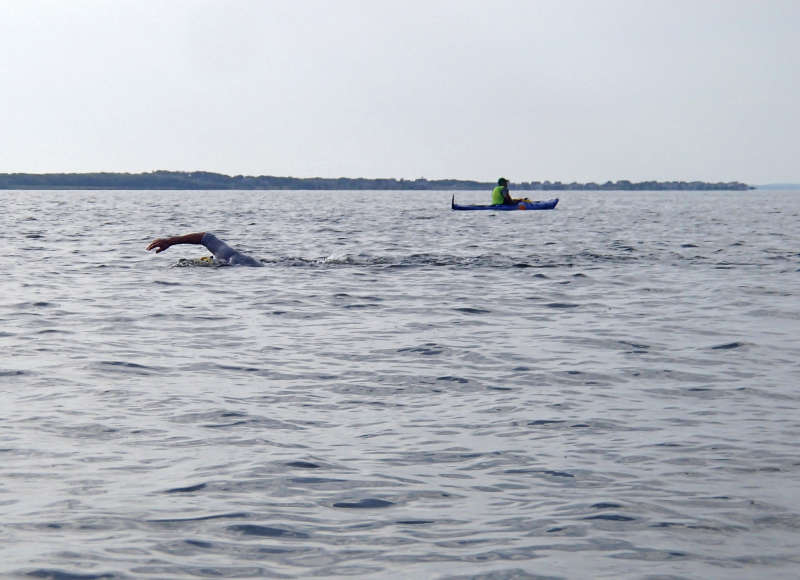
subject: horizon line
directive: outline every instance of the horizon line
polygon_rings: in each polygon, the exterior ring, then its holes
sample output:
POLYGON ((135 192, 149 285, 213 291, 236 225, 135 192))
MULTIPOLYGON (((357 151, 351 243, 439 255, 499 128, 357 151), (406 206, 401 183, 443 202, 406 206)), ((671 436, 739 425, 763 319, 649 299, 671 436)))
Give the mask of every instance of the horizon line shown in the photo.
MULTIPOLYGON (((93 175, 140 176, 159 174, 190 175, 214 175, 232 179, 239 178, 268 178, 302 180, 358 180, 419 182, 444 181, 455 181, 479 183, 496 183, 497 179, 489 179, 454 177, 445 177, 429 178, 422 176, 416 178, 400 177, 351 177, 339 175, 335 177, 318 175, 306 177, 299 177, 290 175, 227 173, 199 169, 190 170, 154 169, 143 171, 121 171, 117 170, 83 171, 54 171, 40 172, 12 171, 0 172, 4 176, 89 176, 93 175)), ((635 180, 627 178, 580 180, 573 179, 569 180, 553 179, 509 179, 510 183, 525 183, 582 184, 629 183, 633 184, 650 183, 735 183, 760 186, 775 185, 800 185, 800 181, 796 182, 788 181, 769 182, 754 184, 735 179, 721 180, 713 180, 697 178, 651 178, 635 180)))

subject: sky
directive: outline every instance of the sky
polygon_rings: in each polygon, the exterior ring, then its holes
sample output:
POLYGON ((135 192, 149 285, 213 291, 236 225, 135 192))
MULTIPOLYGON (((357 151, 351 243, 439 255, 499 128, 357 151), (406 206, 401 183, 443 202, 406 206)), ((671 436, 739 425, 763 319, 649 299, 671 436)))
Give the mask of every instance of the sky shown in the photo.
POLYGON ((234 175, 454 179, 585 182, 665 180, 741 181, 751 184, 800 181, 800 0, 0 0, 0 172, 211 171, 234 175))

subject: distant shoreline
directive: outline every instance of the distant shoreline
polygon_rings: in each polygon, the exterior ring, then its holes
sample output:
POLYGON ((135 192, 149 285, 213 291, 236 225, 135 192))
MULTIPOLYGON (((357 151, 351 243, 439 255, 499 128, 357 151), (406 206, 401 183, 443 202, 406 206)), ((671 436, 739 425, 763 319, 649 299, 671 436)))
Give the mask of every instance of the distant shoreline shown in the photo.
MULTIPOLYGON (((491 189, 496 183, 468 180, 446 179, 430 180, 423 178, 412 180, 388 178, 298 178, 292 177, 227 175, 210 172, 153 171, 146 173, 49 173, 43 174, 21 173, 0 173, 0 189, 9 190, 65 189, 90 190, 454 190, 480 190, 491 189)), ((618 190, 658 191, 667 190, 749 190, 757 188, 741 182, 661 181, 632 182, 627 180, 601 183, 568 183, 545 181, 512 182, 512 189, 552 191, 568 190, 611 191, 618 190)))

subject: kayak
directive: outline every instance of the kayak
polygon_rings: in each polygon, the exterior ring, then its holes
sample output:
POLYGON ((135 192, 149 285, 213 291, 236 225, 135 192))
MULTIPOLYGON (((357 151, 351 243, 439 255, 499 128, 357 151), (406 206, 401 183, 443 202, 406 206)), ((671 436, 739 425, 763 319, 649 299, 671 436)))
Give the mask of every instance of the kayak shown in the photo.
POLYGON ((559 200, 558 198, 544 201, 538 201, 524 200, 514 204, 484 205, 463 205, 455 204, 454 197, 451 200, 451 208, 454 210, 490 210, 499 211, 522 210, 547 210, 555 208, 559 200))

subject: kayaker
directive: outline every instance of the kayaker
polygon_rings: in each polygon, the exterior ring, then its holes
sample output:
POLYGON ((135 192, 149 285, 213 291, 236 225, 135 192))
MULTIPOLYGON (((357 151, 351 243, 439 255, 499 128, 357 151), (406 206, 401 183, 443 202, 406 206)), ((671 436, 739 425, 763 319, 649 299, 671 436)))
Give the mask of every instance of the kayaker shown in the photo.
POLYGON ((498 185, 492 190, 492 205, 502 205, 519 203, 522 199, 515 199, 511 198, 508 187, 509 182, 506 178, 502 177, 498 179, 498 185))
POLYGON ((167 249, 173 245, 182 244, 195 244, 205 246, 213 255, 214 262, 222 265, 263 266, 261 262, 232 248, 209 232, 198 232, 180 236, 176 236, 156 239, 147 246, 147 251, 154 249, 159 253, 167 249))

